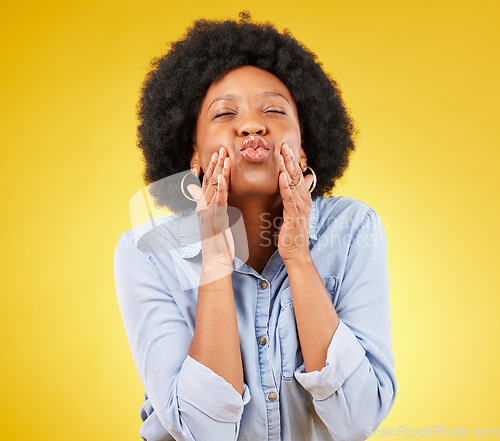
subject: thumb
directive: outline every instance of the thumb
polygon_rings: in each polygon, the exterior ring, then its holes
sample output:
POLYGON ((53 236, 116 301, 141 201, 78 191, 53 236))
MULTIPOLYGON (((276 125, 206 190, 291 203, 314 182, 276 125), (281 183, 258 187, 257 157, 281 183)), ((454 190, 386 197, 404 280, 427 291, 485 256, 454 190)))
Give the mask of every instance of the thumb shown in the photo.
POLYGON ((314 178, 311 174, 307 174, 309 175, 304 176, 304 180, 305 186, 309 192, 309 190, 314 180, 314 178))
POLYGON ((194 184, 189 184, 187 187, 187 189, 196 202, 198 202, 199 199, 202 192, 202 188, 194 184))

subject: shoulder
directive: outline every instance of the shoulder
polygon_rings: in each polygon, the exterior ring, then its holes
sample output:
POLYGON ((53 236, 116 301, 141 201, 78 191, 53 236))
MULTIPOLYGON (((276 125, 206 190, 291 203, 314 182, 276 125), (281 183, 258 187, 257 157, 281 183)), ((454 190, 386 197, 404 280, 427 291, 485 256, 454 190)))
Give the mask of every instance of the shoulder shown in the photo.
POLYGON ((369 206, 369 205, 362 201, 351 197, 345 196, 338 196, 324 197, 320 196, 315 199, 318 209, 322 211, 327 210, 333 210, 332 213, 335 212, 339 213, 346 210, 350 212, 366 212, 373 208, 369 206))
POLYGON ((321 229, 324 224, 329 224, 334 221, 337 223, 343 223, 350 226, 355 230, 370 219, 378 219, 377 213, 371 206, 364 202, 355 198, 343 196, 320 197, 315 199, 317 222, 318 229, 321 229))
POLYGON ((160 217, 145 223, 136 226, 123 232, 118 238, 115 252, 115 256, 122 255, 143 255, 150 261, 153 256, 163 254, 176 247, 177 245, 175 240, 176 236, 175 231, 178 227, 178 214, 160 217))

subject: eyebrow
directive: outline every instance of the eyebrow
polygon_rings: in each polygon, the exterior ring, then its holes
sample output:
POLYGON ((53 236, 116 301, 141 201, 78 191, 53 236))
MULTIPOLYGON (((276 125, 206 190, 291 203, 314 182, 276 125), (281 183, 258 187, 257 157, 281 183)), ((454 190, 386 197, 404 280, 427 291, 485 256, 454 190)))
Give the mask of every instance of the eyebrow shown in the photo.
MULTIPOLYGON (((224 95, 224 96, 214 99, 210 105, 208 106, 207 111, 209 110, 212 105, 219 101, 233 100, 236 101, 241 97, 237 95, 224 95)), ((289 100, 283 95, 277 92, 267 91, 262 93, 258 96, 263 97, 276 97, 276 96, 280 97, 284 99, 290 104, 289 100)))

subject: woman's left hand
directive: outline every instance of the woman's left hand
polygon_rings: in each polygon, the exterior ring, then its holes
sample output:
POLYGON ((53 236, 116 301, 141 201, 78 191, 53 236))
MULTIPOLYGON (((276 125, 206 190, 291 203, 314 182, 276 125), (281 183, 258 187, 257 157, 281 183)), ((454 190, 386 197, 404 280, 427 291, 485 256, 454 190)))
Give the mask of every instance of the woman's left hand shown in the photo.
POLYGON ((309 189, 313 180, 313 175, 303 176, 299 163, 291 148, 286 143, 281 146, 279 170, 280 172, 278 181, 281 196, 283 201, 283 218, 278 231, 278 251, 284 263, 309 256, 309 227, 310 213, 312 205, 312 200, 309 189))

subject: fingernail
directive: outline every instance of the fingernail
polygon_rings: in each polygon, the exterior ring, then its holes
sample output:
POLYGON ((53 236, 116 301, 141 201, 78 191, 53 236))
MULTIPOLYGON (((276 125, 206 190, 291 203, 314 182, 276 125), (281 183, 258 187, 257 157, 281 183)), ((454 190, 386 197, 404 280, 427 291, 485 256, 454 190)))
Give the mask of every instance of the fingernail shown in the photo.
POLYGON ((219 150, 219 158, 222 158, 223 156, 223 150, 224 150, 222 146, 219 150))

